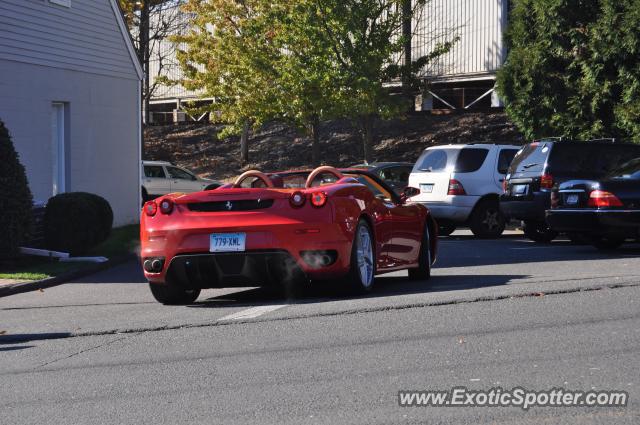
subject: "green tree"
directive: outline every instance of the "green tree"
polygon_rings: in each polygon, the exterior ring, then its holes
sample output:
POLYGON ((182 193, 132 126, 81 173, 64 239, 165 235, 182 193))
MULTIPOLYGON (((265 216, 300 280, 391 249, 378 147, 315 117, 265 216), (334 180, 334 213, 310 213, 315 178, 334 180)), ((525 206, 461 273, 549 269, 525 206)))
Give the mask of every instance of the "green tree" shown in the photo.
POLYGON ((406 96, 398 96, 385 84, 395 80, 402 80, 405 95, 410 94, 416 90, 419 83, 418 75, 428 63, 449 51, 458 38, 454 36, 443 42, 434 44, 433 50, 422 57, 412 58, 408 51, 412 34, 410 22, 416 23, 418 16, 422 16, 427 0, 417 0, 412 2, 405 0, 310 0, 313 15, 316 20, 316 37, 325 39, 330 45, 331 59, 340 73, 339 97, 343 114, 358 123, 363 137, 364 160, 372 161, 375 132, 374 125, 376 118, 393 118, 405 113, 409 107, 406 96))
POLYGON ((505 101, 507 113, 525 135, 530 138, 558 135, 583 139, 603 137, 636 138, 640 137, 640 109, 637 104, 640 99, 640 24, 640 0, 516 0, 512 10, 506 40, 509 52, 505 65, 498 73, 498 89, 505 101))
POLYGON ((9 132, 0 119, 0 184, 4 188, 0 193, 0 232, 0 259, 9 259, 17 255, 19 247, 24 240, 30 228, 31 223, 32 195, 29 188, 25 170, 13 145, 9 132))
POLYGON ((407 33, 406 22, 424 7, 426 0, 418 0, 408 9, 406 0, 215 0, 206 1, 190 0, 184 10, 193 16, 193 31, 174 40, 187 46, 178 56, 187 77, 179 83, 190 89, 203 91, 204 96, 216 98, 216 103, 209 108, 219 112, 223 120, 231 123, 226 132, 240 132, 246 122, 258 126, 271 119, 285 120, 307 131, 312 140, 313 163, 320 163, 318 127, 320 120, 338 117, 348 117, 359 123, 363 133, 365 160, 372 160, 373 126, 375 118, 395 116, 408 109, 400 96, 394 96, 385 83, 402 77, 404 83, 430 60, 447 51, 451 46, 451 42, 438 45, 432 53, 405 66, 402 62, 407 33))

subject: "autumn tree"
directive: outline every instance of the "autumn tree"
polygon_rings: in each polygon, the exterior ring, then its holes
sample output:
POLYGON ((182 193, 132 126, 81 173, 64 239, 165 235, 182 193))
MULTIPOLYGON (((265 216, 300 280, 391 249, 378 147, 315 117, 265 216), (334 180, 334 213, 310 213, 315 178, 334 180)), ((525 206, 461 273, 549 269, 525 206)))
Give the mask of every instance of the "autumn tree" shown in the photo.
POLYGON ((403 63, 403 51, 411 34, 406 23, 425 7, 426 0, 418 0, 410 4, 405 0, 215 0, 205 1, 189 0, 184 10, 192 15, 193 30, 175 40, 188 46, 179 56, 186 78, 180 83, 189 89, 203 91, 204 96, 216 98, 216 103, 210 107, 219 111, 223 119, 231 123, 228 131, 239 131, 243 123, 250 122, 257 126, 271 119, 285 120, 307 130, 312 140, 313 163, 320 163, 318 125, 320 120, 338 117, 348 117, 359 123, 363 134, 365 159, 371 161, 373 156, 374 120, 378 117, 392 117, 408 109, 399 96, 395 96, 385 84, 393 79, 401 79, 407 84, 412 84, 412 77, 431 60, 447 51, 453 42, 439 43, 431 54, 403 63))
POLYGON ((172 62, 176 52, 175 45, 168 43, 168 37, 183 32, 187 27, 187 21, 184 17, 179 7, 184 0, 119 0, 120 5, 133 40, 137 55, 143 69, 144 75, 142 91, 142 99, 144 118, 145 123, 149 122, 149 103, 162 81, 161 77, 169 66, 178 66, 172 62))

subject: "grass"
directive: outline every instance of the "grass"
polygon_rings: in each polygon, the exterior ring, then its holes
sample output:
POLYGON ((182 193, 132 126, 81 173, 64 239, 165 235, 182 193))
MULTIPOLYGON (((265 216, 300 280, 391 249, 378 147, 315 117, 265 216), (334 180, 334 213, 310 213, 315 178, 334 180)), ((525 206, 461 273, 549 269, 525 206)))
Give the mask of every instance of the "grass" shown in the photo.
MULTIPOLYGON (((0 279, 23 280, 39 280, 57 276, 74 271, 79 271, 95 263, 81 262, 60 262, 55 259, 32 256, 21 256, 10 264, 6 265, 0 265, 0 279)), ((85 256, 103 256, 111 259, 135 253, 139 242, 139 225, 130 225, 113 229, 110 236, 106 241, 89 251, 85 256)))

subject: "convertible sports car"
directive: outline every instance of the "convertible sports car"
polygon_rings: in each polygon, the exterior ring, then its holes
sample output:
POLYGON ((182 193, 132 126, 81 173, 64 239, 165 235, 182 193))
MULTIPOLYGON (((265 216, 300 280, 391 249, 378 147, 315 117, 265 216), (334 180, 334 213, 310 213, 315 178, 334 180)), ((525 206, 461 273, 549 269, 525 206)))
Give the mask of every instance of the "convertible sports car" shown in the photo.
POLYGON ((409 197, 417 195, 418 189, 408 188, 400 197, 380 179, 364 170, 350 169, 339 170, 326 166, 312 170, 265 174, 258 171, 250 171, 243 174, 233 183, 214 190, 187 194, 170 194, 146 203, 142 212, 141 225, 142 265, 155 300, 165 304, 190 304, 198 298, 201 289, 236 286, 261 286, 273 284, 295 285, 307 282, 342 278, 357 291, 366 292, 372 289, 375 275, 408 268, 411 279, 427 279, 436 256, 437 244, 437 226, 425 206, 408 202, 409 197))

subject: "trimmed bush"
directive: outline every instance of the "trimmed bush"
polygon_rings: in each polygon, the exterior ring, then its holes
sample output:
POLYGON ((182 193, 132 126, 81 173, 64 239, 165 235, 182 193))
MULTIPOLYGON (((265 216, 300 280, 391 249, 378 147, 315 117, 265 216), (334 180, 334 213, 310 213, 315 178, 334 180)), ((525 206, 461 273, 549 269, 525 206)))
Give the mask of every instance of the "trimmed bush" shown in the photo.
POLYGON ((48 249, 70 253, 75 256, 84 254, 89 250, 107 239, 110 233, 113 222, 113 213, 109 204, 105 199, 93 194, 80 192, 58 194, 48 201, 44 217, 45 243, 48 249))
POLYGON ((31 222, 31 212, 33 201, 25 171, 14 148, 9 132, 0 119, 0 236, 0 259, 7 259, 15 257, 30 228, 31 222))

